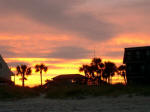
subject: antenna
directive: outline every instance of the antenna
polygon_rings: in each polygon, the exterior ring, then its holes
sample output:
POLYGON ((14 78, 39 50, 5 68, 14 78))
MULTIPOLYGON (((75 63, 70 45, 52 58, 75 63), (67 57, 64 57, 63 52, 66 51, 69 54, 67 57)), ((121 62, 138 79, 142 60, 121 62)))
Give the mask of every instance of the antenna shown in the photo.
POLYGON ((93 50, 93 47, 90 54, 90 58, 95 58, 96 56, 95 46, 93 50))
POLYGON ((93 54, 95 55, 93 55, 95 59, 96 55, 95 48, 94 46, 94 50, 93 54))

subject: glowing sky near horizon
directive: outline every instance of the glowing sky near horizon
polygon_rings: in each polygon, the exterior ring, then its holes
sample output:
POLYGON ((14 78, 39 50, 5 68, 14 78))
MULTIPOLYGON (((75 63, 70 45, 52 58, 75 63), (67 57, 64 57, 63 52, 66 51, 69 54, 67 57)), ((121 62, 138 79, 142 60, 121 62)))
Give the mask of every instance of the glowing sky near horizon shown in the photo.
MULTIPOLYGON (((40 0, 0 0, 0 53, 5 59, 9 66, 11 66, 15 71, 14 66, 22 64, 26 64, 33 67, 35 64, 44 63, 49 66, 49 71, 45 74, 47 78, 60 74, 74 73, 78 73, 78 67, 82 65, 90 62, 90 60, 94 55, 94 48, 95 50, 95 56, 100 57, 104 60, 109 60, 114 62, 118 65, 122 63, 124 49, 125 47, 140 46, 148 46, 150 42, 150 31, 149 33, 150 25, 150 12, 149 14, 150 6, 150 1, 146 0, 113 0, 109 1, 103 0, 40 0)), ((26 81, 27 85, 37 83, 34 79, 38 79, 39 73, 34 73, 34 75, 29 77, 30 80, 26 81)))

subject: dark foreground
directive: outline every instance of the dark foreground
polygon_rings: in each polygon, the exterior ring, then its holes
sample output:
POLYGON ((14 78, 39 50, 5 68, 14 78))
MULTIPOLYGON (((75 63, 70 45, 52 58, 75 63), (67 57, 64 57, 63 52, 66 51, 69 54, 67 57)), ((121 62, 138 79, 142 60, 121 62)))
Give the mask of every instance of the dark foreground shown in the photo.
POLYGON ((89 97, 85 99, 60 99, 46 99, 42 97, 32 98, 25 99, 13 101, 0 101, 0 112, 150 112, 150 97, 138 96, 131 96, 125 95, 123 96, 115 97, 111 97, 101 96, 93 98, 89 97))
POLYGON ((47 87, 44 87, 24 88, 17 86, 10 87, 8 86, 1 86, 0 89, 0 112, 150 112, 150 86, 148 85, 137 85, 128 86, 120 85, 110 85, 96 86, 74 85, 51 85, 47 87))

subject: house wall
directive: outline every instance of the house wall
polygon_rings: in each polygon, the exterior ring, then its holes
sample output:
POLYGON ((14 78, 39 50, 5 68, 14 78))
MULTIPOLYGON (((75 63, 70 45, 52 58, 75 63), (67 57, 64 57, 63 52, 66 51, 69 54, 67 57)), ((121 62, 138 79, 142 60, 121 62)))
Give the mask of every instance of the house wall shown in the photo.
POLYGON ((149 78, 150 80, 150 47, 141 47, 137 48, 126 48, 125 51, 124 58, 124 62, 126 65, 127 66, 126 71, 127 79, 128 83, 132 82, 137 83, 150 83, 149 78))
POLYGON ((7 80, 11 80, 11 72, 8 66, 5 62, 1 56, 0 57, 0 78, 5 78, 7 80))

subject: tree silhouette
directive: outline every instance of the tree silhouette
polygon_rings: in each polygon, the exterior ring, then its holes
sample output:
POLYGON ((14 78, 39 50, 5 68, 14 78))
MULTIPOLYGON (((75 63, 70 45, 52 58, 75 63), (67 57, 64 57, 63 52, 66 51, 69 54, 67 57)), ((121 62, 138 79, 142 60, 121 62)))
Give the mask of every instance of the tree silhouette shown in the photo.
POLYGON ((102 80, 102 75, 104 67, 104 64, 103 64, 101 59, 99 58, 93 58, 91 64, 92 67, 93 65, 93 68, 97 75, 96 77, 98 78, 98 83, 100 84, 102 80))
POLYGON ((83 72, 84 71, 86 79, 85 78, 86 83, 85 81, 86 84, 88 80, 94 81, 95 79, 95 73, 94 75, 95 70, 94 66, 88 65, 84 65, 78 69, 80 70, 78 71, 83 72))
POLYGON ((35 66, 36 72, 40 72, 41 82, 41 87, 42 85, 42 74, 43 70, 45 72, 47 72, 48 68, 48 67, 43 64, 38 65, 38 64, 35 66))
POLYGON ((126 65, 120 65, 118 68, 118 74, 124 77, 125 84, 126 82, 127 84, 126 73, 126 65))
POLYGON ((103 77, 109 80, 108 81, 110 84, 110 78, 115 75, 115 72, 117 72, 117 68, 115 64, 116 63, 110 62, 105 62, 104 66, 105 64, 105 67, 103 73, 103 77))
POLYGON ((91 65, 89 65, 88 68, 89 78, 92 79, 90 80, 95 79, 95 67, 91 65))
POLYGON ((85 76, 85 84, 87 84, 88 79, 89 75, 88 72, 89 74, 89 66, 87 65, 81 65, 83 66, 79 68, 79 72, 84 72, 85 76))
POLYGON ((102 73, 104 68, 104 64, 103 64, 101 59, 99 58, 93 58, 90 64, 91 65, 81 65, 83 66, 79 68, 79 71, 82 72, 84 71, 85 77, 89 77, 87 78, 95 83, 95 79, 96 81, 98 78, 98 83, 99 85, 102 79, 102 73))
POLYGON ((21 75, 22 79, 21 77, 22 83, 23 88, 24 86, 24 81, 28 79, 24 76, 29 75, 31 75, 32 72, 31 67, 26 66, 28 65, 23 65, 19 66, 19 65, 16 67, 17 75, 21 75))
POLYGON ((107 82, 107 79, 110 84, 110 78, 114 76, 117 71, 117 67, 116 67, 115 63, 111 62, 107 62, 103 63, 102 62, 101 58, 93 58, 90 64, 91 65, 81 65, 83 66, 79 68, 79 71, 82 72, 84 71, 86 77, 89 77, 87 78, 94 82, 98 79, 98 84, 101 84, 102 80, 104 81, 105 79, 107 82))

